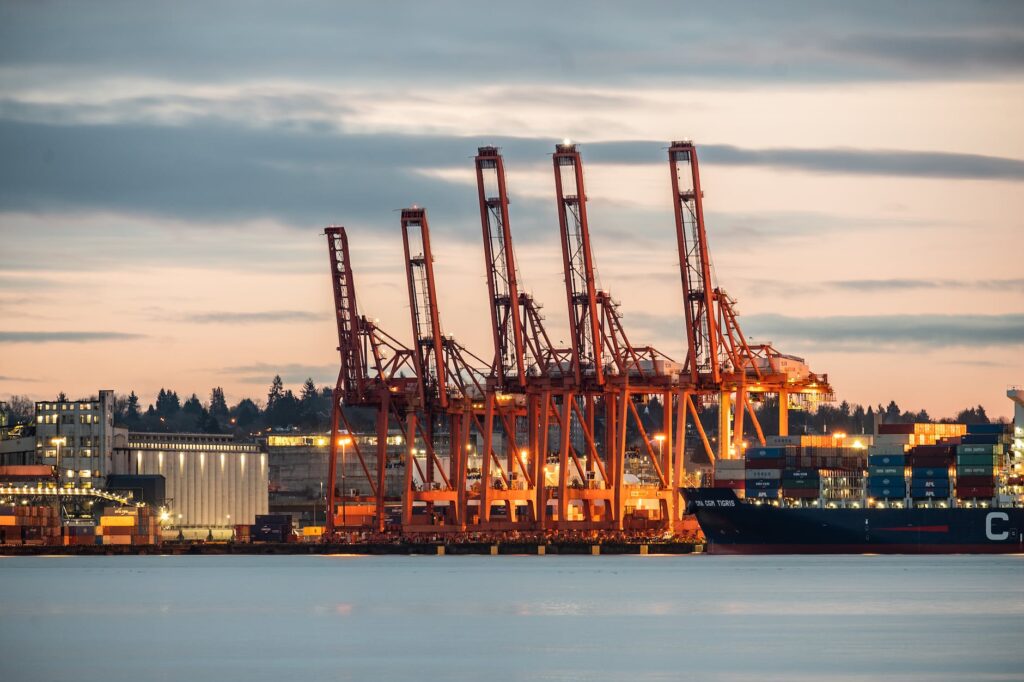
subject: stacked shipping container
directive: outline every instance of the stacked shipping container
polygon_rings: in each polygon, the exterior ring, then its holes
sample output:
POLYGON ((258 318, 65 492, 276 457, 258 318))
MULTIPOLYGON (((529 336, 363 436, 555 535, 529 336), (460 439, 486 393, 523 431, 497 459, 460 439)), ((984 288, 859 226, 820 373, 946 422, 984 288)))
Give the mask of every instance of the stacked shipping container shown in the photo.
POLYGON ((773 500, 778 499, 781 487, 782 470, 785 464, 785 449, 781 447, 759 447, 747 449, 745 453, 745 496, 749 499, 758 499, 773 500))
POLYGON ((996 495, 996 478, 1002 466, 1006 446, 1012 442, 1012 435, 1005 424, 972 424, 967 426, 967 434, 960 439, 960 444, 956 446, 956 496, 961 499, 990 499, 996 495))
POLYGON ((108 508, 100 518, 99 523, 95 530, 95 545, 149 545, 156 544, 159 540, 159 536, 156 517, 148 506, 138 507, 127 506, 123 507, 108 508))
POLYGON ((60 519, 56 509, 47 505, 30 505, 8 504, 0 506, 0 544, 53 545, 61 545, 60 519))

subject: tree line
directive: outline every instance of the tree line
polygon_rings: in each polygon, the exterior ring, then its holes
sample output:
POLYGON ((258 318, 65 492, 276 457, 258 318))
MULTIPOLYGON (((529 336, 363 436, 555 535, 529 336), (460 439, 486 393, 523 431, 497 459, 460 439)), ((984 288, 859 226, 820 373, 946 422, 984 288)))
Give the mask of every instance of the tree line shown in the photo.
MULTIPOLYGON (((114 394, 115 424, 137 431, 227 433, 244 436, 268 429, 295 429, 306 432, 324 432, 330 429, 332 390, 329 386, 317 387, 309 377, 296 394, 286 387, 278 374, 269 385, 265 400, 246 397, 231 406, 227 403, 222 387, 214 387, 204 401, 195 392, 183 400, 175 390, 161 388, 152 403, 143 408, 140 398, 133 390, 128 394, 114 394)), ((935 419, 925 410, 904 412, 895 402, 866 406, 843 401, 838 404, 824 403, 811 410, 790 409, 790 434, 857 433, 873 433, 876 414, 882 423, 936 422, 959 423, 987 423, 990 419, 981 405, 960 410, 954 416, 935 419)), ((753 405, 765 435, 777 435, 778 415, 778 398, 769 396, 753 405)), ((34 413, 34 401, 26 396, 12 396, 7 403, 9 424, 31 423, 34 413)), ((663 413, 657 396, 637 410, 647 435, 662 431, 663 413)), ((371 409, 347 409, 346 414, 356 430, 372 431, 374 421, 371 409)), ((718 405, 710 402, 701 409, 701 423, 708 435, 717 434, 718 405)), ((632 420, 626 436, 632 442, 641 437, 632 420)), ((61 393, 59 400, 67 398, 61 393)))

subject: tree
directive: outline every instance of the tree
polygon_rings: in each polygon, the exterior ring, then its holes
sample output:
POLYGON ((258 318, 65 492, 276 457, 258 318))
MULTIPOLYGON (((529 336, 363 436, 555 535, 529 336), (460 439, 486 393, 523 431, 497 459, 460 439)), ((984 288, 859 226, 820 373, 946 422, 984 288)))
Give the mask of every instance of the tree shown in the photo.
POLYGON ((258 406, 250 398, 244 398, 230 411, 238 427, 245 427, 254 424, 259 420, 261 412, 258 406))
POLYGON ((990 421, 983 406, 979 405, 976 407, 968 408, 957 413, 955 420, 958 423, 968 424, 987 423, 990 421))
POLYGON ((223 389, 220 387, 214 387, 211 392, 209 410, 212 416, 219 418, 227 417, 229 410, 225 398, 223 389))
POLYGON ((202 404, 194 392, 189 399, 184 404, 181 409, 183 413, 194 418, 197 418, 205 411, 202 404))
POLYGON ((141 418, 141 414, 139 404, 139 399, 133 390, 128 397, 126 405, 126 421, 130 424, 137 424, 141 418))
POLYGON ((160 416, 165 418, 174 416, 180 411, 181 407, 180 400, 176 392, 169 391, 161 388, 158 394, 156 402, 156 413, 160 416))
POLYGON ((12 395, 7 402, 7 408, 10 418, 10 425, 33 422, 35 405, 28 395, 12 395))
POLYGON ((886 423, 896 423, 900 421, 901 412, 895 401, 891 401, 884 411, 884 419, 886 423))
POLYGON ((280 400, 284 397, 283 382, 280 375, 275 375, 268 393, 267 406, 267 411, 268 413, 272 411, 280 400))

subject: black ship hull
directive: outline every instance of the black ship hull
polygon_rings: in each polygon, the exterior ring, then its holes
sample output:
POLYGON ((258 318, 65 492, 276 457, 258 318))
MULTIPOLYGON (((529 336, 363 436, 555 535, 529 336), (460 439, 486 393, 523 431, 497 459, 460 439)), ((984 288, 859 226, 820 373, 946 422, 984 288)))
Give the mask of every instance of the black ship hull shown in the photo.
POLYGON ((682 489, 687 502, 687 511, 695 515, 706 538, 708 552, 716 554, 870 553, 913 554, 992 553, 1024 553, 1024 508, 883 508, 849 509, 778 507, 766 504, 756 505, 739 500, 731 489, 682 489))

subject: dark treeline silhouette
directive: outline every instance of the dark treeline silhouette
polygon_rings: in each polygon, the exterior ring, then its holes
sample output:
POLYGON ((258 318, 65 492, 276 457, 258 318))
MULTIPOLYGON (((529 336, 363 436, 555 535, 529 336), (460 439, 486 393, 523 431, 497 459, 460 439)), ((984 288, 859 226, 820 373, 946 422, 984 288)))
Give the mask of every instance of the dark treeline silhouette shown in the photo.
POLYGON ((176 391, 161 387, 154 402, 143 410, 139 399, 133 390, 128 396, 120 394, 115 396, 115 423, 133 430, 164 432, 192 432, 250 434, 267 429, 296 429, 304 431, 321 431, 329 429, 332 387, 317 387, 311 378, 306 380, 297 397, 291 389, 286 389, 280 376, 275 376, 268 391, 266 400, 257 400, 247 397, 232 405, 227 404, 222 387, 214 387, 205 402, 194 393, 183 401, 176 391))
MULTIPOLYGON (((194 393, 183 400, 175 390, 161 388, 154 401, 144 408, 136 392, 115 395, 115 424, 137 431, 228 433, 244 436, 268 429, 324 432, 330 429, 331 387, 317 387, 312 379, 307 379, 297 394, 285 387, 280 376, 274 376, 265 399, 243 398, 233 405, 228 405, 222 387, 214 387, 205 401, 194 393)), ((864 406, 843 401, 839 403, 824 403, 811 410, 790 408, 790 434, 872 433, 876 414, 882 423, 934 422, 987 423, 989 419, 982 405, 964 409, 951 417, 935 419, 925 411, 904 411, 894 402, 864 406)), ((776 435, 778 431, 778 399, 770 395, 753 405, 765 435, 776 435)), ((663 431, 663 410, 658 398, 654 397, 638 409, 645 432, 650 437, 663 431)), ((34 402, 26 396, 11 396, 8 407, 11 424, 32 421, 34 402)), ((346 408, 346 415, 357 432, 373 432, 374 414, 365 408, 346 408)), ((701 408, 701 422, 708 435, 717 435, 718 405, 710 402, 701 408)), ((635 445, 641 441, 640 431, 633 420, 628 420, 627 441, 635 445)), ((594 430, 599 438, 604 431, 599 418, 594 430)))

